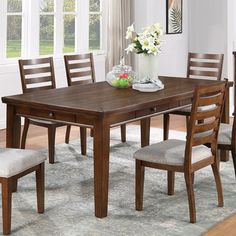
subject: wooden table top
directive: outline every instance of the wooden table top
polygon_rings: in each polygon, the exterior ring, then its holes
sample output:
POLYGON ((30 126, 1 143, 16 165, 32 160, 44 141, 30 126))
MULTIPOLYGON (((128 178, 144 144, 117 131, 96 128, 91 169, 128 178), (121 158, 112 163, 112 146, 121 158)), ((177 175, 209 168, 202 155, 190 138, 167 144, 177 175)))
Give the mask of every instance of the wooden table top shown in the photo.
POLYGON ((112 87, 106 82, 101 82, 83 85, 77 85, 69 87, 48 90, 25 94, 2 97, 2 101, 7 104, 20 105, 24 104, 31 107, 59 110, 70 112, 80 111, 90 113, 110 113, 129 110, 129 111, 141 108, 141 107, 152 105, 152 103, 159 101, 159 103, 172 100, 181 99, 193 96, 193 92, 196 86, 201 85, 216 83, 216 81, 175 77, 171 77, 159 76, 165 86, 165 89, 155 92, 147 93, 134 90, 132 88, 120 89, 112 87))

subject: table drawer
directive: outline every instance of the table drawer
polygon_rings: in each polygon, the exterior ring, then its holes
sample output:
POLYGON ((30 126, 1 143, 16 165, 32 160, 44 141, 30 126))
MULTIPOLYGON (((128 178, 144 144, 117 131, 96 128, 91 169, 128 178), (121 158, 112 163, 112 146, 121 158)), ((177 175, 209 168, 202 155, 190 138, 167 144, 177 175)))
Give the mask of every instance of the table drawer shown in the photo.
POLYGON ((20 115, 27 116, 35 118, 50 120, 54 120, 67 122, 71 122, 75 123, 76 121, 76 115, 64 112, 55 111, 57 112, 46 110, 42 110, 31 108, 22 108, 22 107, 17 109, 17 113, 20 115))

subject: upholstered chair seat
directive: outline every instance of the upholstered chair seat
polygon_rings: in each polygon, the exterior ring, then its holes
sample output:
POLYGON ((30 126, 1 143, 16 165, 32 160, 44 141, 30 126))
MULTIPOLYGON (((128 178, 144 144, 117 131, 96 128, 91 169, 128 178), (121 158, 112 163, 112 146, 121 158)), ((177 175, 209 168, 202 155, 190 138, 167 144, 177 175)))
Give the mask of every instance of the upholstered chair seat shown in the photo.
MULTIPOLYGON (((182 140, 170 139, 169 140, 163 141, 140 149, 134 153, 134 158, 137 159, 154 163, 164 164, 178 166, 184 166, 185 150, 186 142, 182 140)), ((200 145, 192 148, 192 163, 194 164, 211 156, 212 156, 211 149, 203 145, 200 145)))
POLYGON ((8 148, 0 148, 0 182, 2 185, 2 206, 3 234, 7 235, 11 233, 11 212, 12 196, 12 192, 17 191, 17 180, 21 177, 26 175, 34 171, 36 172, 36 179, 37 199, 37 203, 38 213, 44 213, 44 162, 46 159, 46 157, 40 153, 36 151, 31 150, 27 150, 8 148))
POLYGON ((229 145, 231 145, 232 139, 232 132, 233 126, 230 124, 221 123, 220 125, 218 137, 218 144, 229 145))

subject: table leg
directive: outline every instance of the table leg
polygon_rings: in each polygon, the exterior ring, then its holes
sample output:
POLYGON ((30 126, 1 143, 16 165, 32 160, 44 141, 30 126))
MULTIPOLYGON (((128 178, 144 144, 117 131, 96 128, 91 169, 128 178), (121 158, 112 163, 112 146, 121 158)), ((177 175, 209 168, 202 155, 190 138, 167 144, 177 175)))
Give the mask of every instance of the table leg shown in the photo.
POLYGON ((95 216, 101 218, 108 216, 107 215, 108 203, 108 195, 109 173, 109 153, 110 129, 109 125, 103 120, 98 120, 94 126, 94 184, 95 216))
POLYGON ((19 116, 16 116, 14 106, 10 105, 7 105, 7 120, 6 139, 6 147, 9 148, 19 148, 20 144, 21 122, 21 120, 19 116))
POLYGON ((142 119, 141 122, 141 147, 148 146, 150 141, 150 118, 151 120, 150 116, 149 118, 142 119))
MULTIPOLYGON (((225 103, 224 105, 221 121, 223 123, 229 123, 229 86, 226 91, 225 103)), ((220 150, 220 157, 221 161, 228 161, 229 159, 229 151, 225 150, 220 150)))

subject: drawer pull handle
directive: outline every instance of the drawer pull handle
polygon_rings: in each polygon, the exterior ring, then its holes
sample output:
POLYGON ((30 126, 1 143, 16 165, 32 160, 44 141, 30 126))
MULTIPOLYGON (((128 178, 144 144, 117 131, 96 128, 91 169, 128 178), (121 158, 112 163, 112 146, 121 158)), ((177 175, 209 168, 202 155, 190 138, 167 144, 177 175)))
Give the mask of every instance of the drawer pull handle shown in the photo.
POLYGON ((152 112, 156 112, 158 110, 156 109, 158 108, 154 107, 149 110, 152 112))
POLYGON ((51 117, 51 119, 54 115, 51 111, 49 114, 49 117, 51 117))

